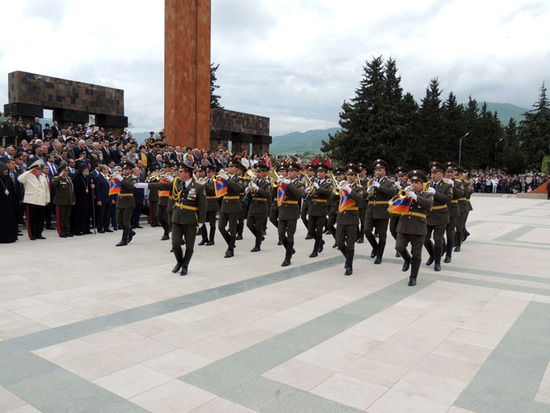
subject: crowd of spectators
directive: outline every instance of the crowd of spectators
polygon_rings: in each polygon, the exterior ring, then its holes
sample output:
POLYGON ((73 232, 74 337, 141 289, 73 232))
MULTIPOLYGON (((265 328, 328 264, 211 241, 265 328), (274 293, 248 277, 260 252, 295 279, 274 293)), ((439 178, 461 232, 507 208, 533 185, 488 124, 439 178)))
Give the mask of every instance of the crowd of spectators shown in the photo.
POLYGON ((506 194, 529 193, 544 183, 548 182, 548 175, 537 172, 531 172, 524 174, 510 175, 505 173, 491 174, 480 173, 478 174, 472 174, 470 178, 475 192, 480 193, 493 193, 506 194))

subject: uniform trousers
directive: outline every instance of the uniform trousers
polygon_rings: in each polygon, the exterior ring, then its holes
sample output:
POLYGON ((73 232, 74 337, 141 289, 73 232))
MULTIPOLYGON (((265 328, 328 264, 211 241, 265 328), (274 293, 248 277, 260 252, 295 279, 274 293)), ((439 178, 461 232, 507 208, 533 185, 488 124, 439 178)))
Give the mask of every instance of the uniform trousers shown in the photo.
POLYGON ((417 235, 398 233, 395 248, 402 256, 406 256, 406 250, 409 243, 411 243, 411 254, 413 258, 421 259, 422 250, 424 242, 426 235, 417 235))
POLYGON ((252 233, 255 237, 255 241, 258 246, 261 243, 264 229, 266 224, 267 219, 267 215, 263 214, 253 215, 249 214, 247 220, 247 227, 252 233))
POLYGON ((450 217, 450 220, 446 227, 446 238, 447 246, 452 245, 454 245, 455 231, 457 224, 458 217, 450 217))
POLYGON ((397 239, 397 226, 399 222, 400 216, 401 215, 397 215, 393 214, 389 222, 389 230, 391 234, 394 239, 397 239))
POLYGON ((296 231, 297 223, 297 219, 286 220, 278 219, 278 236, 281 241, 286 242, 294 243, 294 235, 296 231))
POLYGON ((430 241, 433 231, 434 243, 435 248, 443 248, 443 238, 445 233, 446 227, 445 225, 434 226, 428 225, 427 228, 427 232, 426 236, 425 241, 430 241))
POLYGON ((172 246, 174 250, 179 250, 183 244, 183 240, 185 241, 186 251, 192 252, 194 249, 195 241, 197 230, 197 224, 186 224, 184 225, 176 223, 172 223, 172 246))
POLYGON ((218 228, 223 238, 227 240, 228 238, 236 236, 238 220, 240 213, 239 211, 230 213, 224 212, 220 213, 218 228), (229 222, 228 230, 225 228, 229 222))
POLYGON ((131 219, 133 210, 133 206, 129 208, 117 208, 117 223, 125 229, 130 229, 131 227, 131 219))
POLYGON ((271 209, 269 215, 269 221, 276 227, 278 227, 278 207, 276 204, 272 204, 271 209))
POLYGON ((364 232, 365 230, 365 235, 370 242, 375 242, 375 238, 373 232, 373 228, 379 236, 379 242, 385 244, 387 239, 387 232, 389 223, 389 219, 373 219, 367 217, 365 221, 364 232))
POLYGON ((336 238, 336 226, 337 213, 329 213, 327 221, 327 228, 333 236, 334 237, 336 238))
POLYGON ((57 226, 57 230, 59 235, 64 235, 70 233, 71 213, 72 209, 72 205, 56 205, 57 226))
POLYGON ((26 204, 27 206, 26 210, 28 223, 29 238, 37 237, 41 236, 44 227, 45 211, 45 206, 39 205, 30 204, 26 204))
POLYGON ((354 246, 357 240, 358 230, 358 225, 347 225, 337 224, 336 229, 336 241, 338 250, 344 251, 346 247, 348 250, 354 250, 354 246))
POLYGON ((322 238, 323 230, 326 219, 326 216, 311 216, 310 214, 308 221, 308 234, 312 235, 315 238, 322 238))

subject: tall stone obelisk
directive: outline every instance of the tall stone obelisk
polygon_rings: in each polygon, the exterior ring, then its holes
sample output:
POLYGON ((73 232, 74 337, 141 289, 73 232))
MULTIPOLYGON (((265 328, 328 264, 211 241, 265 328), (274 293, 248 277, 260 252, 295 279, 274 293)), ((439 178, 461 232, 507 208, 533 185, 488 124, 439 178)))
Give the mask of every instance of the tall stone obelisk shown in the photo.
POLYGON ((165 134, 167 142, 173 145, 189 146, 210 149, 210 72, 211 0, 165 0, 165 134))

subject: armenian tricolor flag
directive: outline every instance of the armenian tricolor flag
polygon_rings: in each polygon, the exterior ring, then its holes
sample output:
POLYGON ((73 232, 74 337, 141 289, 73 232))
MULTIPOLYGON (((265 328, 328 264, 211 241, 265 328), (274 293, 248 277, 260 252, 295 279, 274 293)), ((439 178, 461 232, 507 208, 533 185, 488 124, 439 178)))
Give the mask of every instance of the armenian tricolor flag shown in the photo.
POLYGON ((117 179, 111 179, 110 182, 110 186, 109 195, 113 195, 118 194, 121 192, 121 181, 117 179))
POLYGON ((216 197, 218 198, 222 197, 226 195, 228 190, 228 185, 226 180, 222 179, 216 179, 215 184, 215 189, 216 197))
POLYGON ((407 214, 411 205, 412 201, 412 198, 408 197, 401 197, 397 199, 389 206, 388 210, 390 213, 397 214, 407 214))
POLYGON ((281 206, 285 199, 287 194, 288 185, 284 184, 282 184, 278 186, 277 199, 278 206, 281 206))
POLYGON ((341 190, 340 195, 339 208, 339 212, 341 212, 347 209, 349 209, 356 206, 356 205, 355 201, 351 198, 349 193, 347 191, 341 190))

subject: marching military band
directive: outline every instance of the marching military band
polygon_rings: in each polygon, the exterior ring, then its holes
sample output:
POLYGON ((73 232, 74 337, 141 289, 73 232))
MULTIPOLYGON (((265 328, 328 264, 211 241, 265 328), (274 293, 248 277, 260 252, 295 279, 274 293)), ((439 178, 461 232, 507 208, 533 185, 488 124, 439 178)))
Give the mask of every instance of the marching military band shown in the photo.
POLYGON ((297 223, 300 218, 307 228, 307 239, 313 239, 313 248, 309 258, 318 257, 325 245, 324 233, 334 238, 334 246, 344 255, 344 276, 352 275, 355 245, 366 238, 372 248, 370 255, 374 264, 382 264, 387 238, 388 228, 395 241, 396 256, 403 259, 402 272, 410 271, 408 286, 415 286, 421 264, 423 246, 428 253, 427 266, 433 265, 434 271, 441 271, 441 258, 445 256, 444 263, 451 263, 452 252, 458 252, 467 236, 466 223, 471 206, 470 197, 472 190, 467 178, 467 173, 453 162, 430 162, 428 174, 418 169, 408 171, 402 167, 395 168, 392 179, 388 176, 389 164, 378 158, 372 165, 372 177, 367 177, 368 168, 362 164, 348 164, 344 168, 333 170, 329 165, 321 163, 304 167, 294 162, 283 163, 272 169, 261 161, 252 167, 243 161, 234 158, 225 170, 217 171, 214 166, 196 170, 184 164, 179 165, 179 172, 174 171, 169 161, 162 170, 151 173, 146 183, 135 183, 130 172, 133 165, 124 165, 118 209, 124 229, 122 239, 116 246, 128 245, 134 234, 127 222, 127 209, 131 208, 131 198, 124 198, 136 188, 147 188, 158 193, 157 219, 164 230, 161 240, 172 239, 172 248, 176 261, 173 272, 187 275, 196 235, 202 236, 198 245, 210 246, 215 244, 216 219, 219 214, 217 229, 227 245, 224 258, 235 257, 236 240, 241 239, 244 223, 254 238, 253 253, 260 252, 270 221, 277 229, 278 241, 284 248, 284 258, 280 266, 286 267, 292 264, 297 223))

